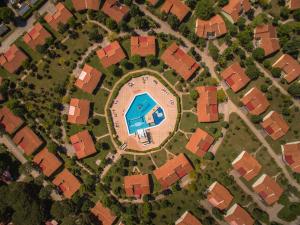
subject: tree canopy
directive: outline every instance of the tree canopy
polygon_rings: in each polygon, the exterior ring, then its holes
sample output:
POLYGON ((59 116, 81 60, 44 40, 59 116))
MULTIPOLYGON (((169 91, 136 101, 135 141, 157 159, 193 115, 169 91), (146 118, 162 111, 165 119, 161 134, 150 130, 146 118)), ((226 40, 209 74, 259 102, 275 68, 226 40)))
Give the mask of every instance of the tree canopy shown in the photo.
POLYGON ((195 11, 196 16, 200 18, 201 19, 205 20, 209 20, 214 14, 214 10, 213 3, 211 0, 199 0, 197 3, 195 11))

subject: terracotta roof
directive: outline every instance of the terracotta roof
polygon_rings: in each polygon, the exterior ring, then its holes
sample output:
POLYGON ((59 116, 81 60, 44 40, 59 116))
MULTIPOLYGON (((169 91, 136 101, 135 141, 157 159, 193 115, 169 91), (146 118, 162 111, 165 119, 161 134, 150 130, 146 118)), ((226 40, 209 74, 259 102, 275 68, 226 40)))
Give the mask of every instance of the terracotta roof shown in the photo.
POLYGON ((43 142, 28 126, 24 127, 16 133, 13 139, 13 141, 17 146, 23 150, 26 155, 30 155, 36 151, 43 143, 43 142))
POLYGON ((147 175, 139 175, 125 176, 124 179, 124 186, 126 194, 129 197, 135 196, 140 197, 141 195, 150 194, 150 188, 149 179, 149 175, 145 174, 147 175))
POLYGON ((99 9, 100 4, 100 0, 72 0, 73 6, 77 12, 78 11, 79 11, 88 9, 98 11, 99 9))
POLYGON ((95 89, 97 86, 102 76, 102 73, 95 68, 87 64, 85 64, 78 78, 75 83, 76 86, 86 92, 92 94, 95 89))
POLYGON ((219 37, 227 33, 227 29, 225 23, 223 19, 220 15, 215 15, 215 16, 211 18, 212 19, 206 21, 201 19, 197 18, 196 23, 195 32, 199 37, 206 38, 212 38, 219 37))
POLYGON ((254 224, 254 220, 253 219, 248 212, 237 204, 234 204, 227 212, 225 216, 224 217, 225 221, 231 225, 252 225, 254 224))
POLYGON ((24 122, 21 118, 18 117, 13 114, 10 109, 5 106, 4 107, 0 109, 0 123, 4 128, 7 133, 12 134, 19 128, 21 127, 24 122))
POLYGON ((154 6, 158 3, 159 0, 147 0, 148 3, 154 6))
POLYGON ((202 225, 200 221, 193 215, 190 212, 186 211, 175 223, 175 225, 202 225))
POLYGON ((70 105, 68 115, 68 122, 70 123, 77 124, 81 124, 86 125, 89 117, 90 103, 88 100, 73 98, 72 98, 70 102, 70 105))
POLYGON ((28 58, 23 51, 18 48, 15 44, 14 44, 10 46, 10 47, 6 52, 0 55, 0 65, 10 73, 14 73, 18 71, 18 70, 22 65, 25 60, 28 59, 28 58))
POLYGON ((156 53, 156 47, 155 36, 132 36, 131 39, 131 56, 135 55, 139 55, 143 57, 150 55, 155 55, 156 53))
POLYGON ((32 161, 37 164, 39 164, 38 165, 44 174, 44 175, 48 177, 52 175, 62 164, 62 163, 53 153, 49 152, 47 148, 44 148, 43 150, 36 154, 32 161))
POLYGON ((164 62, 166 64, 172 68, 173 69, 186 80, 188 80, 200 66, 197 63, 193 58, 186 53, 174 42, 167 48, 161 56, 161 58, 164 62))
POLYGON ((117 218, 113 212, 109 209, 103 206, 101 202, 98 201, 95 205, 90 211, 97 217, 99 221, 101 221, 103 225, 111 225, 115 222, 117 218))
POLYGON ((269 205, 270 205, 278 201, 283 192, 283 189, 277 184, 275 180, 272 179, 272 178, 265 174, 263 174, 252 186, 253 190, 260 195, 261 198, 269 205))
POLYGON ((288 124, 287 123, 280 114, 274 111, 272 111, 266 115, 261 123, 261 125, 266 132, 270 135, 273 140, 276 140, 283 136, 288 132, 289 128, 288 124))
POLYGON ((291 10, 295 10, 300 8, 300 1, 298 0, 288 0, 287 3, 289 9, 291 10))
POLYGON ((158 168, 153 172, 156 177, 158 181, 162 186, 163 188, 167 188, 186 175, 193 170, 193 167, 185 156, 185 155, 181 153, 177 156, 176 156, 172 159, 168 160, 164 165, 158 168))
POLYGON ((232 163, 233 168, 245 179, 248 181, 252 180, 252 179, 258 175, 261 170, 262 167, 257 160, 246 151, 242 151, 232 163))
POLYGON ((288 165, 289 165, 293 172, 300 173, 300 141, 296 141, 298 142, 292 142, 281 146, 282 151, 282 155, 284 162, 288 165))
POLYGON ((102 9, 102 11, 112 19, 118 23, 126 16, 129 11, 129 7, 123 4, 122 4, 117 0, 106 0, 102 9))
POLYGON ((185 3, 180 0, 165 0, 164 4, 161 6, 160 11, 168 14, 170 13, 176 16, 180 22, 183 20, 190 11, 190 8, 184 4, 185 3))
POLYGON ((118 41, 115 41, 105 47, 97 51, 97 55, 99 58, 104 68, 106 68, 110 66, 118 63, 123 60, 126 56, 123 50, 118 41))
POLYGON ((68 20, 73 16, 70 12, 62 3, 58 3, 55 7, 56 9, 54 13, 49 12, 46 14, 44 18, 47 23, 49 24, 51 28, 57 31, 58 30, 58 26, 60 23, 63 24, 67 24, 68 20))
POLYGON ((196 88, 199 94, 199 97, 197 101, 197 109, 198 121, 201 122, 214 122, 219 120, 218 113, 217 91, 217 87, 213 86, 201 86, 196 88))
POLYGON ((53 184, 59 187, 60 189, 63 193, 66 198, 70 199, 73 195, 75 193, 78 191, 81 185, 81 184, 78 180, 68 169, 64 169, 62 172, 57 175, 53 181, 53 184))
POLYGON ((231 203, 233 199, 233 197, 231 194, 224 186, 217 182, 213 182, 208 189, 207 199, 212 206, 217 208, 221 210, 228 208, 231 203))
POLYGON ((237 92, 246 86, 250 81, 249 77, 245 74, 245 69, 241 67, 239 63, 235 62, 237 63, 234 63, 230 66, 221 72, 221 76, 231 88, 234 92, 237 92))
POLYGON ((250 10, 251 9, 251 5, 249 1, 250 0, 229 0, 229 3, 225 6, 224 6, 222 10, 229 15, 234 23, 237 22, 241 15, 240 11, 241 12, 246 12, 250 10))
POLYGON ((270 105, 266 97, 265 96, 258 88, 254 87, 253 87, 245 94, 241 100, 242 102, 250 113, 254 115, 259 115, 267 110, 270 105))
POLYGON ((24 35, 23 40, 27 45, 33 49, 34 49, 39 45, 44 45, 46 42, 47 38, 50 38, 51 36, 51 35, 40 23, 36 23, 30 31, 24 35))
POLYGON ((297 79, 300 75, 300 65, 298 61, 289 55, 288 54, 284 54, 273 64, 273 68, 274 67, 280 68, 283 72, 284 74, 284 77, 287 81, 289 83, 297 79))
POLYGON ((214 142, 214 138, 205 131, 199 128, 197 128, 195 133, 193 133, 189 141, 186 146, 186 150, 187 149, 193 153, 200 157, 203 157, 209 149, 213 143, 214 142))
POLYGON ((70 137, 70 141, 73 146, 73 147, 75 150, 76 155, 78 159, 81 159, 96 153, 96 149, 92 138, 88 131, 89 130, 85 130, 75 134, 70 137))

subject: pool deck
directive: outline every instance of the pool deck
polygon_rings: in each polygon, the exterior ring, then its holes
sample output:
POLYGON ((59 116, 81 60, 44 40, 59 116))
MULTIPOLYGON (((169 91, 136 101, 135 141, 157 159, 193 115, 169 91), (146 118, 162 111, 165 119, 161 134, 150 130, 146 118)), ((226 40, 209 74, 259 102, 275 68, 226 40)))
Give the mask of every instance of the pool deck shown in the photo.
POLYGON ((123 143, 127 144, 127 149, 139 151, 146 151, 150 149, 158 147, 161 143, 167 139, 169 135, 174 130, 176 123, 177 113, 177 101, 175 96, 158 80, 154 77, 149 75, 145 75, 140 77, 134 78, 125 84, 120 90, 118 95, 115 99, 111 109, 112 116, 115 129, 119 140, 123 143), (149 128, 152 140, 152 144, 144 145, 141 143, 136 135, 129 135, 127 128, 125 117, 125 114, 135 96, 139 94, 145 93, 145 92, 150 94, 154 99, 163 109, 165 114, 165 118, 163 122, 157 126, 149 128))

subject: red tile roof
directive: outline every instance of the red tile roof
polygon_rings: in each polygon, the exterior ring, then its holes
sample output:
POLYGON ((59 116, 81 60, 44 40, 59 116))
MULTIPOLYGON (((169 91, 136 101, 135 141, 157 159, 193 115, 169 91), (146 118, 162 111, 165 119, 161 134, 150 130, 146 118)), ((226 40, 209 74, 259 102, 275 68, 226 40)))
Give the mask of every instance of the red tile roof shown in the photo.
POLYGON ((220 15, 217 15, 206 21, 201 19, 197 18, 196 23, 195 32, 199 37, 204 38, 212 38, 219 37, 227 33, 227 30, 226 25, 223 19, 220 15))
POLYGON ((97 55, 99 58, 104 68, 106 68, 110 66, 118 63, 123 60, 126 56, 123 50, 118 41, 115 41, 105 47, 97 51, 97 55))
POLYGON ((168 14, 170 13, 176 16, 180 22, 183 20, 190 11, 190 8, 184 4, 185 3, 180 0, 165 0, 164 4, 161 6, 160 11, 168 14))
POLYGON ((4 107, 0 109, 0 122, 1 126, 3 126, 6 132, 10 134, 13 134, 16 130, 20 128, 24 122, 22 119, 16 116, 12 113, 10 109, 5 106, 4 107))
POLYGON ((73 146, 73 147, 75 150, 76 155, 78 159, 81 159, 96 153, 96 149, 92 138, 88 131, 89 130, 85 130, 75 134, 70 137, 70 141, 73 146))
POLYGON ((58 30, 58 26, 60 23, 63 24, 67 24, 68 20, 73 16, 70 12, 62 3, 58 3, 55 7, 56 9, 54 13, 49 12, 46 14, 44 18, 47 23, 49 24, 51 28, 57 31, 58 30))
POLYGON ((103 206, 101 202, 98 201, 94 207, 90 210, 98 219, 100 221, 101 221, 103 225, 111 225, 115 222, 117 218, 113 212, 109 209, 103 206))
POLYGON ((298 0, 288 0, 287 2, 286 0, 288 8, 291 10, 295 10, 300 8, 300 1, 298 0))
POLYGON ((267 110, 270 105, 270 104, 265 96, 258 88, 254 87, 253 87, 245 94, 241 100, 241 101, 245 106, 250 113, 254 115, 259 115, 267 110))
POLYGON ((59 187, 60 189, 63 193, 66 198, 70 199, 73 195, 75 193, 80 189, 81 184, 78 180, 68 169, 64 169, 62 172, 57 175, 53 181, 53 184, 59 187))
POLYGON ((135 55, 139 55, 143 57, 150 55, 155 55, 156 53, 156 47, 155 36, 132 36, 131 39, 131 56, 135 55))
POLYGON ((289 55, 287 54, 283 54, 273 65, 273 67, 275 67, 279 68, 283 71, 284 75, 284 78, 288 81, 286 82, 290 83, 300 77, 300 65, 298 61, 289 55))
POLYGON ((164 62, 166 64, 172 68, 173 69, 186 80, 187 80, 194 74, 196 70, 200 67, 194 59, 186 53, 174 42, 167 48, 161 56, 161 58, 164 62))
POLYGON ((209 149, 213 143, 214 142, 214 138, 205 131, 199 128, 197 128, 196 131, 191 137, 189 141, 186 146, 186 150, 187 149, 193 153, 200 157, 203 157, 209 149))
POLYGON ((186 175, 193 170, 193 167, 185 156, 185 155, 182 153, 172 159, 167 161, 164 165, 160 167, 153 172, 157 179, 160 184, 161 184, 163 188, 167 188, 186 175))
POLYGON ((217 182, 213 182, 208 189, 207 193, 207 199, 208 201, 212 206, 217 208, 221 210, 228 208, 231 203, 233 199, 233 197, 231 194, 224 186, 217 182))
POLYGON ((270 135, 273 140, 276 140, 280 138, 286 134, 288 132, 289 128, 288 124, 287 123, 280 114, 274 111, 272 111, 266 115, 261 123, 261 125, 266 132, 270 135))
POLYGON ((250 81, 249 77, 245 74, 245 69, 242 68, 238 62, 234 63, 230 66, 221 72, 221 76, 231 88, 234 92, 237 92, 246 86, 250 81))
POLYGON ((78 11, 79 11, 88 9, 98 11, 99 9, 100 4, 100 0, 72 0, 73 6, 77 12, 78 11))
POLYGON ((219 120, 218 113, 217 91, 217 88, 214 86, 201 86, 196 88, 199 94, 199 97, 197 101, 197 109, 198 121, 201 122, 214 122, 219 120))
POLYGON ((125 176, 124 179, 124 186, 126 194, 129 197, 134 197, 132 196, 140 197, 141 195, 150 194, 150 188, 149 179, 149 175, 147 174, 145 175, 137 175, 125 176))
POLYGON ((300 141, 296 141, 298 142, 292 142, 281 146, 282 150, 282 154, 284 162, 288 165, 289 165, 293 172, 300 173, 300 141))
POLYGON ((39 45, 44 45, 46 42, 47 38, 50 38, 51 36, 51 35, 40 23, 36 23, 30 31, 24 35, 23 40, 27 45, 33 49, 34 49, 39 45))
POLYGON ((190 212, 186 211, 175 223, 175 225, 202 225, 200 221, 193 215, 190 212))
POLYGON ((227 212, 225 216, 224 217, 225 221, 231 225, 252 225, 254 224, 254 220, 253 219, 248 212, 237 204, 234 204, 227 212))
POLYGON ((78 78, 75 83, 75 87, 76 86, 86 92, 92 94, 95 89, 97 86, 102 76, 102 73, 95 68, 87 64, 85 64, 78 78))
POLYGON ((246 12, 250 10, 251 9, 251 5, 249 1, 250 0, 229 0, 229 3, 225 6, 224 6, 222 10, 231 18, 234 23, 236 23, 240 17, 241 15, 240 11, 241 12, 246 12))
POLYGON ((10 46, 10 47, 6 52, 0 55, 0 65, 10 73, 14 73, 17 72, 24 62, 28 58, 23 51, 18 48, 15 44, 14 44, 10 46))
POLYGON ((158 3, 159 0, 147 0, 148 3, 154 6, 158 3))
POLYGON ((89 117, 90 103, 88 100, 73 98, 72 98, 70 102, 70 106, 68 114, 68 122, 70 123, 77 124, 81 124, 86 125, 89 117))
POLYGON ((23 150, 26 155, 30 155, 36 151, 43 143, 43 142, 28 126, 24 127, 16 133, 13 139, 13 141, 17 146, 23 150))
POLYGON ((36 154, 34 158, 33 157, 33 162, 37 164, 40 168, 44 174, 44 175, 48 177, 52 175, 62 164, 62 162, 52 153, 46 148, 43 149, 43 150, 36 154))
POLYGON ((102 9, 102 11, 112 19, 118 23, 126 16, 129 11, 129 7, 123 4, 122 4, 117 0, 106 0, 102 9))

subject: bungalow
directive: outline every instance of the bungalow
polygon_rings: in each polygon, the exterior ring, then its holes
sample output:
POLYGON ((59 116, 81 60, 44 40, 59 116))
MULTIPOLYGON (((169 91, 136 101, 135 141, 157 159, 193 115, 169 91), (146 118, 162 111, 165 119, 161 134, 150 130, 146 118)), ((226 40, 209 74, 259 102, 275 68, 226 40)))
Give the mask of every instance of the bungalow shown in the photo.
POLYGON ((75 134, 70 137, 70 141, 72 145, 75 150, 76 155, 78 159, 81 159, 96 153, 96 149, 92 138, 87 129, 83 131, 81 131, 75 134))
POLYGON ((95 68, 89 65, 90 64, 85 64, 78 78, 75 83, 75 87, 76 86, 82 90, 90 94, 94 93, 93 92, 97 86, 102 76, 102 73, 95 68))
POLYGON ((153 172, 161 186, 166 189, 179 180, 185 176, 194 169, 193 168, 193 167, 185 156, 185 155, 181 153, 177 156, 176 156, 172 159, 168 160, 165 164, 158 168, 153 172))
POLYGON ((234 204, 227 212, 224 218, 227 223, 237 225, 252 225, 254 224, 254 220, 247 211, 237 204, 234 204))
POLYGON ((124 179, 124 185, 126 196, 131 197, 135 196, 139 198, 142 195, 150 194, 150 190, 149 175, 147 174, 143 175, 137 175, 125 176, 124 179))
POLYGON ((186 145, 186 149, 200 157, 203 157, 209 149, 213 143, 214 142, 214 138, 205 131, 199 128, 197 128, 196 131, 191 137, 189 141, 186 145))
POLYGON ((229 207, 233 199, 233 197, 229 191, 222 185, 216 181, 213 183, 212 183, 208 189, 207 194, 207 199, 210 204, 214 207, 219 208, 217 209, 223 210, 229 207))
POLYGON ((214 122, 219 120, 218 113, 217 91, 217 87, 213 86, 201 86, 196 88, 199 94, 199 97, 197 101, 197 110, 198 122, 214 122))
POLYGON ((184 80, 188 80, 195 72, 200 66, 197 63, 193 58, 186 53, 174 42, 167 48, 161 56, 161 58, 165 64, 166 64, 173 69, 180 75, 182 76, 184 80))
POLYGON ((237 63, 234 63, 230 66, 221 72, 221 76, 225 81, 231 88, 234 92, 238 92, 239 91, 247 85, 250 81, 249 77, 245 74, 245 69, 241 67, 239 63, 235 62, 237 63))
POLYGON ((293 172, 300 173, 300 141, 295 141, 297 142, 292 142, 285 144, 281 146, 282 152, 283 161, 291 168, 293 172))
POLYGON ((252 180, 255 177, 260 173, 262 167, 257 160, 246 151, 242 151, 232 163, 233 168, 245 179, 248 181, 252 180))
POLYGON ((190 11, 190 8, 184 4, 185 3, 180 0, 165 0, 165 1, 161 8, 160 9, 161 12, 168 14, 170 13, 177 17, 180 22, 185 18, 190 11))
POLYGON ((116 221, 117 217, 112 211, 104 206, 103 205, 100 201, 98 201, 93 208, 90 209, 91 213, 102 223, 100 224, 107 225, 112 225, 116 221))
POLYGON ((51 36, 51 35, 40 23, 36 23, 29 32, 24 35, 23 40, 30 48, 34 49, 39 45, 44 45, 46 42, 47 38, 50 38, 51 36))
POLYGON ((90 10, 98 11, 100 6, 100 0, 72 0, 73 6, 76 11, 80 11, 89 9, 90 10))
POLYGON ((289 128, 288 124, 287 123, 280 114, 274 111, 271 111, 264 117, 262 123, 261 121, 261 125, 268 135, 270 135, 273 140, 276 140, 280 138, 286 134, 288 132, 289 128))
POLYGON ((300 1, 298 0, 287 0, 286 3, 287 6, 289 10, 293 11, 299 9, 300 9, 300 1))
POLYGON ((265 174, 263 174, 252 186, 253 190, 269 205, 270 205, 278 201, 283 192, 283 189, 277 184, 275 180, 272 179, 272 178, 265 174))
POLYGON ((5 106, 4 107, 0 109, 0 124, 5 130, 10 135, 14 133, 22 126, 24 122, 20 117, 16 116, 12 113, 10 109, 5 106))
POLYGON ((46 14, 44 18, 46 22, 50 25, 50 27, 56 31, 58 31, 58 25, 61 24, 65 25, 73 15, 71 13, 62 3, 58 3, 55 7, 55 11, 53 12, 49 12, 46 14))
POLYGON ((195 216, 190 213, 191 212, 185 211, 187 212, 184 212, 180 218, 175 222, 175 225, 202 225, 200 221, 195 216))
POLYGON ((244 13, 248 12, 251 8, 251 4, 250 4, 249 0, 229 0, 229 3, 225 6, 224 6, 222 10, 222 14, 233 23, 236 23, 240 17, 244 13))
POLYGON ((115 41, 101 49, 96 52, 98 57, 102 64, 104 68, 106 68, 110 66, 118 63, 123 60, 126 56, 123 50, 118 41, 115 41))
POLYGON ((123 4, 122 4, 117 0, 106 0, 102 9, 103 12, 116 22, 118 23, 122 21, 124 17, 128 14, 129 10, 129 7, 123 4))
POLYGON ((155 56, 156 52, 156 41, 155 36, 132 36, 131 39, 131 56, 138 55, 142 56, 140 57, 145 57, 149 55, 151 55, 155 56))
POLYGON ((223 19, 220 15, 215 15, 215 16, 211 18, 212 19, 206 21, 201 19, 197 18, 196 23, 195 32, 199 37, 207 39, 212 39, 220 37, 226 34, 227 32, 226 24, 225 23, 223 19))
POLYGON ((88 100, 73 98, 72 98, 70 102, 70 105, 68 115, 68 121, 69 123, 86 125, 89 117, 90 103, 88 100))
POLYGON ((298 61, 289 55, 288 54, 284 54, 271 66, 281 69, 284 75, 284 79, 289 83, 290 83, 295 80, 300 76, 300 65, 298 61))
POLYGON ((270 105, 270 104, 265 96, 258 88, 254 87, 253 87, 245 94, 241 100, 241 101, 249 112, 253 115, 259 115, 266 111, 270 105))

